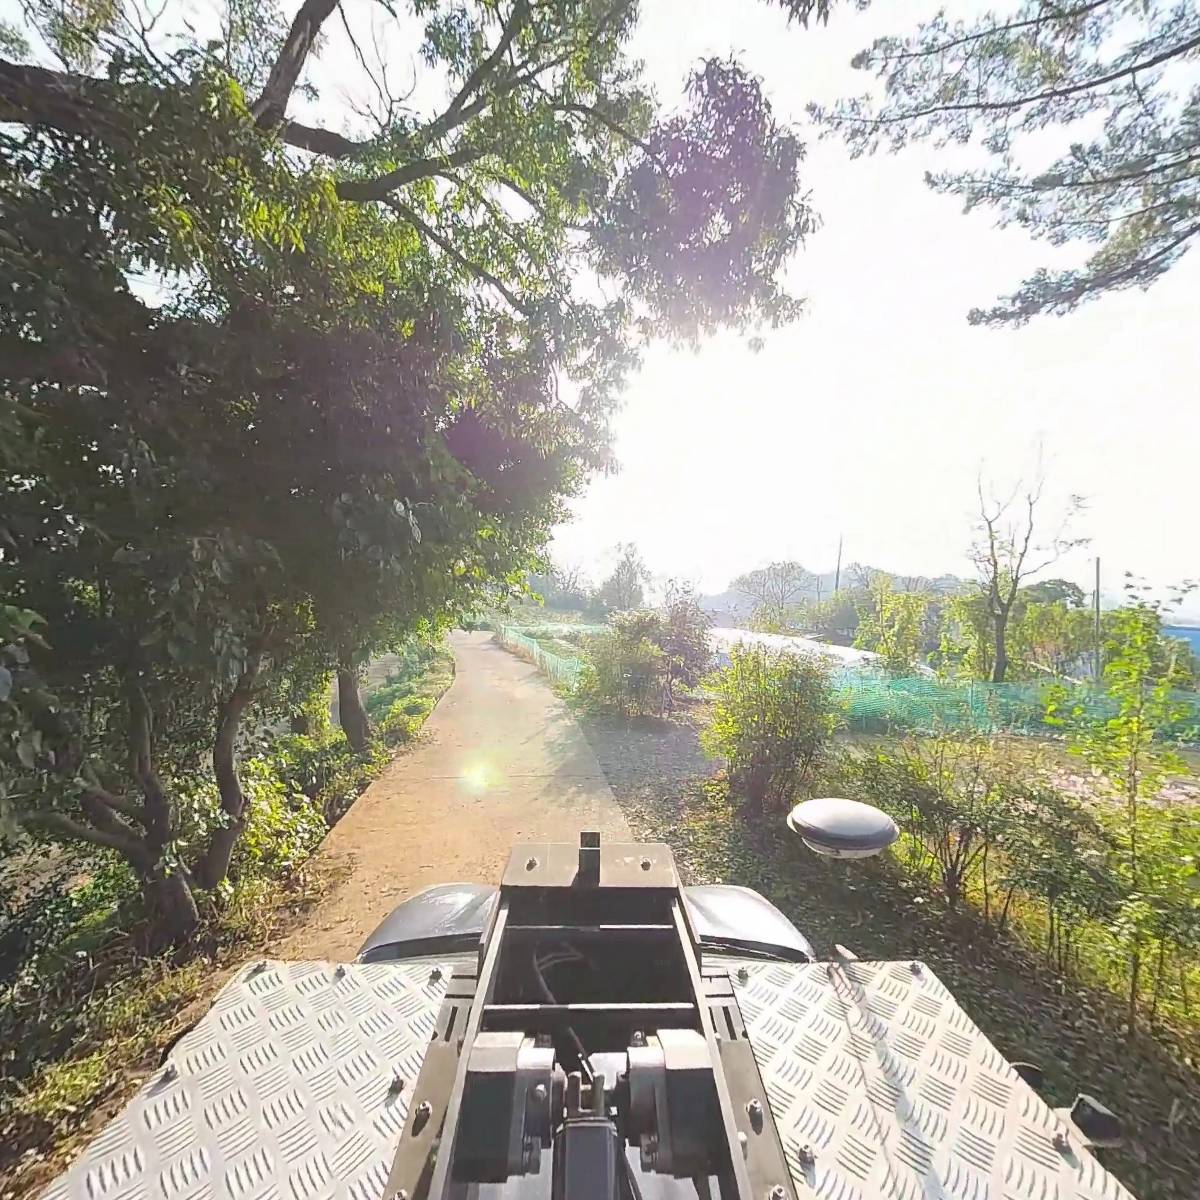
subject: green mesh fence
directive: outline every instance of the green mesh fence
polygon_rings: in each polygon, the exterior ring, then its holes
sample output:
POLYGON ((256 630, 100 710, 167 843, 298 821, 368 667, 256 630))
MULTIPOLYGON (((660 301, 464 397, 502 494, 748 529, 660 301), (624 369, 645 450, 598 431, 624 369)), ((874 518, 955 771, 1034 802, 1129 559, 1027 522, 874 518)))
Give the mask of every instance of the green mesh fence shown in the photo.
POLYGON ((574 687, 582 664, 579 659, 561 656, 545 650, 533 639, 511 626, 501 625, 495 629, 495 638, 501 646, 528 659, 554 683, 574 687))
MULTIPOLYGON (((1061 734, 1061 727, 1046 724, 1045 711, 1050 684, 1029 683, 996 684, 977 682, 950 683, 930 677, 890 677, 871 673, 845 671, 836 675, 834 683, 847 711, 849 728, 859 732, 885 732, 895 730, 929 731, 947 729, 1039 735, 1061 734)), ((1180 691, 1175 697, 1188 711, 1184 718, 1164 731, 1165 739, 1181 742, 1200 742, 1200 697, 1180 691)), ((1116 714, 1115 702, 1090 687, 1080 687, 1071 692, 1064 710, 1080 708, 1088 719, 1108 719, 1116 714)))
MULTIPOLYGON (((848 728, 859 733, 950 730, 1014 733, 1033 736, 1062 735, 1062 727, 1046 724, 1045 713, 1050 684, 1024 683, 949 682, 929 676, 893 677, 859 669, 836 671, 833 682, 846 711, 848 728)), ((574 688, 582 665, 581 658, 570 658, 547 651, 538 642, 514 626, 498 625, 494 636, 506 649, 523 655, 553 681, 574 688)), ((1163 731, 1164 739, 1182 743, 1200 743, 1200 695, 1178 691, 1174 697, 1186 711, 1185 717, 1163 731)), ((1070 693, 1063 709, 1066 713, 1078 708, 1090 719, 1106 719, 1116 715, 1116 705, 1108 696, 1083 685, 1070 693)), ((576 630, 601 631, 606 627, 562 627, 576 630)))

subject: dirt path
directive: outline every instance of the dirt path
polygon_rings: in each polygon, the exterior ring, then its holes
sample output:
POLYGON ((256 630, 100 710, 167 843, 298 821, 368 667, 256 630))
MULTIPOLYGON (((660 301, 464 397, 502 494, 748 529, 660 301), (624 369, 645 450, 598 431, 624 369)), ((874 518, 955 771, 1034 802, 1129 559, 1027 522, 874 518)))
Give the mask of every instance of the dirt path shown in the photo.
POLYGON ((497 647, 488 633, 456 633, 450 639, 456 661, 456 678, 425 725, 425 740, 413 752, 396 759, 366 791, 328 835, 317 857, 317 867, 337 881, 299 929, 290 933, 273 952, 280 958, 349 959, 376 924, 405 897, 433 883, 452 881, 498 882, 512 844, 523 841, 576 841, 581 829, 599 829, 607 839, 630 840, 629 829, 593 752, 571 714, 532 667, 497 647))

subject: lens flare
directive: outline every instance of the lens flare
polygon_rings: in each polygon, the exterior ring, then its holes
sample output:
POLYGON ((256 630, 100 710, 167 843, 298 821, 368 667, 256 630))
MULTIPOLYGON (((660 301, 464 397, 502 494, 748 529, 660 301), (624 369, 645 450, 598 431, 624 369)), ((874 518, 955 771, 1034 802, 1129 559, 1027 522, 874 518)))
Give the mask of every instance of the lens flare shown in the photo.
POLYGON ((491 780, 491 773, 487 764, 482 762, 471 764, 465 767, 461 773, 461 779, 467 790, 478 793, 486 790, 491 780))

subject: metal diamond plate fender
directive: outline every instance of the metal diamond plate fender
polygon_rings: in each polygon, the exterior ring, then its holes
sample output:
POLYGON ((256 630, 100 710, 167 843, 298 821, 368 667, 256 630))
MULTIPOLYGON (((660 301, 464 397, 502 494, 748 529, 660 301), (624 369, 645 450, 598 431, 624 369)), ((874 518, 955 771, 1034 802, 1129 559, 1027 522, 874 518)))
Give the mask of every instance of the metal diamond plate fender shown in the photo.
POLYGON ((1080 1144, 1078 1135, 1021 1079, 927 966, 907 961, 785 964, 725 958, 798 1194, 836 1200, 1130 1200, 1132 1195, 1080 1144))
POLYGON ((179 1200, 196 1197, 306 1200, 310 1197, 379 1200, 449 976, 458 966, 474 965, 474 955, 450 955, 370 965, 264 962, 245 967, 221 990, 207 1015, 173 1047, 165 1064, 44 1195, 44 1200, 179 1200))

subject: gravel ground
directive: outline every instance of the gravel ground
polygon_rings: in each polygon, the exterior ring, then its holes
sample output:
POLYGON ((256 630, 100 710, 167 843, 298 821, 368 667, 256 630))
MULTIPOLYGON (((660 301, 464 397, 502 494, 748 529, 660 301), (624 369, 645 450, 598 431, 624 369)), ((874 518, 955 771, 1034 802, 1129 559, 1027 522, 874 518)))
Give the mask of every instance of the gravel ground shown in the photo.
POLYGON ((714 764, 703 756, 697 739, 704 713, 691 711, 676 721, 637 721, 585 716, 579 720, 636 838, 669 843, 685 882, 731 882, 756 888, 788 915, 823 955, 838 941, 865 958, 920 958, 929 963, 996 1046, 1011 1059, 1039 1062, 1046 1074, 1045 1099, 1054 1106, 1069 1106, 1078 1091, 1089 1092, 1111 1107, 1124 1122, 1128 1137, 1123 1149, 1103 1152, 1104 1163, 1143 1200, 1196 1200, 1200 1162, 1200 1048, 1181 1038, 1173 1044, 1139 1033, 1129 1039, 1122 1026, 1122 1007, 1110 993, 1067 982, 1047 970, 1039 955, 996 933, 971 913, 948 913, 937 899, 921 894, 884 859, 845 863, 809 855, 775 815, 746 814, 731 801, 714 764))

